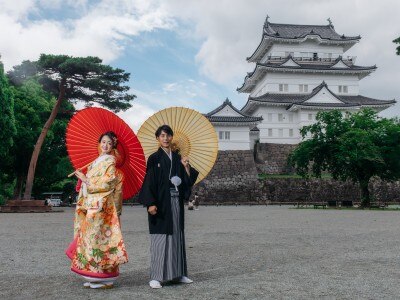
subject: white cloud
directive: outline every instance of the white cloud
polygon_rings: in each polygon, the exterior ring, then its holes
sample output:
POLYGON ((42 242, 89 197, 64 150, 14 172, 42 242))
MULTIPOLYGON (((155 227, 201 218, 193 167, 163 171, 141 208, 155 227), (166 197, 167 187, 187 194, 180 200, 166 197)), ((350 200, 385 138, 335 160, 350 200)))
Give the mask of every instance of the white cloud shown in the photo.
MULTIPOLYGON (((21 0, 17 1, 13 0, 0 0, 0 13, 11 17, 20 19, 25 17, 28 13, 30 11, 35 8, 35 1, 33 0, 21 0)), ((7 27, 3 27, 1 28, 5 28, 7 27)))
MULTIPOLYGON (((358 64, 365 65, 377 64, 379 70, 360 82, 361 93, 366 96, 387 99, 395 98, 400 102, 400 88, 398 84, 398 73, 400 69, 400 57, 395 55, 395 45, 391 41, 400 34, 400 23, 394 22, 400 9, 400 2, 395 0, 377 1, 345 0, 330 1, 308 0, 301 1, 289 0, 274 1, 262 0, 243 1, 219 0, 186 1, 182 0, 121 0, 111 1, 103 0, 92 3, 86 0, 73 1, 49 0, 0 0, 0 54, 7 70, 25 59, 37 59, 40 53, 63 53, 78 56, 95 55, 101 57, 107 63, 121 56, 133 37, 138 36, 142 33, 160 28, 174 30, 185 43, 201 44, 195 57, 200 72, 211 80, 233 91, 242 84, 246 72, 253 70, 254 65, 246 62, 246 57, 252 54, 260 41, 265 17, 269 13, 271 22, 305 24, 327 24, 326 18, 330 17, 333 21, 336 31, 341 34, 352 35, 360 34, 362 38, 360 43, 348 51, 348 55, 356 55, 358 64), (59 20, 41 18, 41 10, 47 8, 56 9, 64 6, 77 9, 75 19, 59 20), (29 15, 36 15, 35 21, 29 21, 29 15)), ((148 105, 153 109, 174 105, 193 106, 201 110, 207 110, 204 105, 218 101, 206 85, 199 82, 189 84, 191 79, 186 82, 178 81, 179 87, 160 84, 157 90, 147 93, 145 97, 140 96, 140 101, 148 101, 148 105), (193 97, 209 100, 201 103, 193 102, 193 97)), ((141 45, 132 45, 133 48, 146 47, 145 43, 151 46, 163 47, 169 55, 179 56, 178 50, 172 45, 160 45, 158 41, 147 41, 141 45)), ((386 111, 389 115, 400 114, 400 104, 394 108, 386 111)), ((246 95, 238 95, 237 99, 245 99, 246 95)))
POLYGON ((176 91, 179 87, 178 83, 168 83, 163 85, 163 93, 165 94, 167 93, 176 91))
POLYGON ((134 131, 136 133, 142 124, 152 115, 157 112, 145 105, 140 103, 141 102, 133 102, 131 108, 123 112, 120 112, 116 114, 123 119, 134 131))
MULTIPOLYGON (((360 88, 363 95, 384 99, 391 99, 396 98, 400 102, 400 88, 398 84, 398 76, 400 68, 400 57, 395 55, 395 45, 391 41, 400 35, 400 23, 396 22, 400 8, 400 2, 395 0, 379 1, 346 0, 328 1, 311 0, 299 1, 292 0, 272 1, 259 0, 247 1, 214 0, 193 1, 173 0, 168 2, 170 13, 194 27, 194 39, 202 40, 201 46, 196 56, 196 60, 202 73, 214 81, 226 86, 240 86, 247 72, 253 70, 254 64, 247 63, 245 59, 252 54, 261 40, 262 28, 266 15, 270 15, 270 22, 298 24, 328 24, 327 17, 331 18, 338 34, 355 35, 361 34, 362 38, 359 44, 350 49, 346 54, 358 56, 357 64, 366 65, 372 65, 377 64, 378 70, 370 76, 360 81, 360 88)), ((400 104, 389 111, 400 115, 400 104)), ((188 38, 187 28, 183 28, 184 33, 188 38)))
POLYGON ((135 89, 131 91, 137 96, 136 102, 147 106, 154 111, 158 111, 168 107, 175 106, 186 107, 191 108, 203 113, 207 112, 216 106, 220 105, 226 95, 222 96, 218 96, 218 91, 211 88, 204 88, 208 85, 204 82, 187 79, 169 83, 159 86, 156 85, 151 87, 151 91, 147 92, 135 89))
MULTIPOLYGON (((39 0, 33 1, 31 0, 31 2, 35 2, 36 6, 41 7, 39 8, 54 9, 60 9, 67 6, 69 7, 83 9, 88 6, 89 2, 89 0, 39 0)), ((27 0, 22 0, 25 1, 27 0)))
POLYGON ((163 94, 167 95, 167 94, 171 95, 173 93, 175 97, 176 95, 183 96, 185 95, 190 97, 191 98, 196 97, 202 88, 203 89, 205 85, 206 87, 206 83, 202 82, 198 82, 192 79, 187 79, 189 80, 183 80, 179 82, 170 83, 164 84, 162 90, 163 90, 163 94))
POLYGON ((187 90, 185 91, 188 96, 191 97, 192 97, 192 98, 197 96, 197 94, 189 90, 187 90))
POLYGON ((7 70, 26 59, 34 60, 38 58, 40 53, 59 54, 67 54, 77 56, 86 56, 90 55, 102 57, 106 63, 112 61, 121 55, 126 45, 132 37, 136 36, 145 31, 149 31, 160 28, 169 29, 175 27, 175 22, 166 12, 158 1, 126 1, 120 0, 111 2, 104 0, 94 5, 90 5, 85 1, 79 1, 75 3, 71 1, 62 4, 74 3, 71 8, 82 6, 77 13, 77 19, 56 20, 40 19, 33 21, 27 21, 28 14, 47 6, 57 7, 59 1, 33 1, 23 0, 20 6, 10 1, 0 2, 0 28, 7 28, 7 32, 3 32, 0 36, 0 54, 7 70), (82 11, 84 15, 78 15, 82 11))
MULTIPOLYGON (((142 124, 152 115, 157 111, 151 108, 142 101, 135 100, 131 103, 132 107, 127 110, 118 112, 117 115, 127 123, 134 131, 136 133, 142 124)), ((86 107, 84 102, 79 101, 74 104, 76 110, 78 111, 86 107)), ((147 97, 145 93, 141 92, 142 91, 133 90, 134 93, 140 97, 140 99, 144 99, 147 97)), ((92 107, 103 107, 96 103, 92 103, 92 107)))

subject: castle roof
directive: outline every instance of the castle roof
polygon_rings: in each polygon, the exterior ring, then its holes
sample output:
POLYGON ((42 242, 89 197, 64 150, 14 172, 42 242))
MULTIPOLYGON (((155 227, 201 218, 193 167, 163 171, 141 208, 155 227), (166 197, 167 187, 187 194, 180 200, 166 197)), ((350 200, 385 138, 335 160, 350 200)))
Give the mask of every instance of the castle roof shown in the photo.
POLYGON ((219 124, 224 123, 240 123, 243 125, 251 124, 255 124, 260 122, 264 119, 261 117, 256 117, 250 116, 242 112, 232 105, 231 101, 227 98, 220 106, 208 113, 203 115, 210 120, 210 122, 219 124))
POLYGON ((252 55, 246 59, 250 62, 259 62, 271 46, 273 43, 288 42, 295 42, 300 43, 310 38, 315 40, 321 44, 330 44, 343 45, 345 52, 362 38, 359 36, 347 36, 343 34, 341 35, 336 32, 331 22, 327 25, 306 25, 286 24, 270 23, 267 16, 267 19, 264 25, 263 30, 262 38, 260 43, 252 55))
POLYGON ((358 40, 362 38, 358 35, 359 36, 347 36, 338 34, 335 30, 333 25, 306 25, 290 24, 286 24, 272 23, 268 22, 264 24, 264 34, 271 36, 277 36, 281 38, 289 38, 296 39, 312 34, 320 36, 322 39, 333 40, 341 40, 339 41, 348 40, 358 40))
POLYGON ((259 132, 260 131, 258 127, 256 126, 251 129, 249 130, 252 132, 259 132))
POLYGON ((368 75, 377 69, 376 65, 370 66, 359 66, 343 61, 342 57, 339 57, 334 61, 327 63, 320 62, 312 63, 295 60, 289 55, 287 59, 278 63, 266 62, 268 63, 257 63, 255 69, 251 72, 247 74, 241 87, 237 88, 237 91, 242 92, 252 92, 259 80, 263 78, 266 73, 271 72, 280 72, 303 73, 341 74, 346 74, 357 75, 361 79, 368 75))
POLYGON ((320 85, 313 89, 310 94, 285 94, 269 93, 256 97, 249 97, 247 103, 241 110, 243 112, 248 113, 259 105, 273 105, 286 106, 287 111, 302 107, 307 108, 355 108, 357 109, 363 107, 388 107, 397 102, 394 100, 380 100, 359 95, 340 95, 336 94, 330 90, 324 81, 320 85), (322 98, 327 100, 321 100, 322 98))

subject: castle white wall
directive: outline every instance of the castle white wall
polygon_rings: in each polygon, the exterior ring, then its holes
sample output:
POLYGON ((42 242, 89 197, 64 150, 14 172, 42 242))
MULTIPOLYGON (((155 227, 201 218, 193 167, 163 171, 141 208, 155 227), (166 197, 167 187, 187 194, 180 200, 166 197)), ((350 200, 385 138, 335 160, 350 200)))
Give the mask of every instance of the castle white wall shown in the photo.
MULTIPOLYGON (((261 143, 293 144, 301 143, 302 139, 300 129, 304 126, 310 125, 316 122, 316 116, 318 112, 323 111, 320 109, 315 109, 303 108, 293 112, 286 110, 286 106, 260 106, 254 111, 252 115, 259 116, 263 116, 264 120, 256 126, 259 128, 259 139, 261 143)), ((342 113, 350 112, 354 112, 358 110, 358 108, 355 109, 343 110, 342 113)))
POLYGON ((299 84, 308 85, 308 91, 302 93, 309 94, 316 87, 325 81, 331 91, 339 95, 359 95, 359 79, 357 75, 325 74, 295 73, 281 73, 267 73, 262 80, 260 80, 250 95, 253 97, 260 96, 268 92, 271 93, 291 93, 296 94, 301 93, 299 90, 299 84), (279 91, 279 84, 288 84, 288 91, 279 91), (341 92, 339 90, 339 86, 347 86, 347 93, 341 92))
POLYGON ((250 130, 249 126, 227 126, 217 125, 213 124, 215 129, 218 137, 219 146, 219 150, 250 150, 250 130), (230 140, 225 139, 225 132, 229 132, 230 140), (220 139, 220 132, 223 132, 223 137, 224 138, 220 139))
POLYGON ((285 108, 287 106, 263 106, 256 109, 256 111, 251 115, 258 116, 263 116, 263 121, 256 126, 260 129, 259 138, 261 143, 274 143, 291 144, 295 144, 299 142, 299 122, 301 122, 301 116, 296 112, 288 112, 285 108))
POLYGON ((264 120, 257 126, 260 130, 259 137, 261 143, 295 144, 301 142, 300 129, 304 126, 313 124, 316 120, 316 115, 320 110, 307 109, 290 112, 286 110, 286 106, 264 106, 257 108, 253 115, 263 116, 264 120))
POLYGON ((259 140, 259 131, 250 131, 250 149, 253 150, 254 148, 254 146, 257 140, 259 140))
POLYGON ((273 45, 261 60, 261 62, 265 62, 268 60, 268 56, 278 56, 285 57, 288 53, 292 53, 292 56, 297 57, 313 57, 313 53, 318 53, 318 57, 325 58, 331 57, 332 58, 336 58, 343 55, 344 51, 342 46, 329 45, 319 44, 315 41, 308 40, 308 41, 298 44, 299 43, 287 44, 282 44, 278 43, 273 45))

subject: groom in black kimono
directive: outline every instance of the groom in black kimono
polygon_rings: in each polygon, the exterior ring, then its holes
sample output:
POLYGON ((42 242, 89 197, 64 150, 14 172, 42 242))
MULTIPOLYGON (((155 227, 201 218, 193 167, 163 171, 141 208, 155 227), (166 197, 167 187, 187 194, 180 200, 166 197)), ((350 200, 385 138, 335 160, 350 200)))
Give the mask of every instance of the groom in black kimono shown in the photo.
POLYGON ((155 135, 161 147, 148 158, 146 176, 139 197, 139 202, 147 207, 151 245, 150 249, 151 255, 150 278, 149 286, 153 288, 161 288, 163 282, 170 281, 174 281, 182 283, 192 283, 193 281, 187 277, 187 267, 184 230, 184 202, 189 199, 191 192, 191 188, 197 179, 198 171, 191 167, 188 157, 182 157, 176 152, 171 150, 171 145, 173 137, 173 130, 167 125, 163 125, 156 130, 155 135))

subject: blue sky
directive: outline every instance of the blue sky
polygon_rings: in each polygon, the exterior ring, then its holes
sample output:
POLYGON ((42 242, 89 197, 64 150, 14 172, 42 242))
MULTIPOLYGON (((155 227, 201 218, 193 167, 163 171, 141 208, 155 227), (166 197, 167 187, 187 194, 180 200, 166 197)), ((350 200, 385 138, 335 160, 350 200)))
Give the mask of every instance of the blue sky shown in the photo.
MULTIPOLYGON (((337 32, 341 34, 362 36, 361 42, 345 54, 357 56, 357 63, 361 65, 377 64, 378 70, 360 82, 361 94, 380 99, 400 99, 400 87, 398 83, 400 64, 400 56, 395 56, 395 45, 391 41, 400 35, 400 22, 395 22, 400 6, 400 2, 395 0, 370 0, 366 6, 364 0, 338 0, 333 2, 326 0, 254 0, 250 1, 240 0, 201 1, 189 0, 96 0, 0 0, 0 57, 8 69, 26 59, 36 60, 41 53, 64 54, 79 56, 93 55, 102 58, 107 63, 131 73, 130 88, 137 97, 132 108, 119 114, 135 131, 154 112, 169 106, 183 106, 193 108, 203 113, 211 111, 229 97, 237 108, 241 108, 246 102, 247 94, 238 94, 235 89, 242 85, 244 76, 254 69, 254 64, 246 63, 246 57, 250 55, 260 42, 263 23, 268 13, 271 22, 299 24, 327 24, 327 17, 331 18, 337 32)), ((396 105, 381 114, 385 116, 400 116, 400 104, 396 105)))
MULTIPOLYGON (((138 37, 132 38, 132 43, 126 50, 123 56, 116 60, 113 64, 126 70, 131 73, 131 86, 133 90, 143 92, 149 95, 148 103, 153 109, 157 109, 164 102, 169 101, 168 106, 177 105, 187 105, 200 111, 205 112, 211 107, 218 105, 227 97, 233 98, 238 96, 236 91, 227 86, 216 83, 200 73, 198 64, 195 60, 196 54, 201 45, 201 41, 187 39, 173 31, 163 29, 159 29, 152 32, 144 33, 138 37)), ((137 101, 141 102, 141 98, 139 93, 137 101)))

